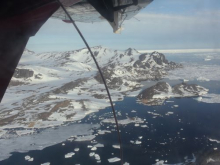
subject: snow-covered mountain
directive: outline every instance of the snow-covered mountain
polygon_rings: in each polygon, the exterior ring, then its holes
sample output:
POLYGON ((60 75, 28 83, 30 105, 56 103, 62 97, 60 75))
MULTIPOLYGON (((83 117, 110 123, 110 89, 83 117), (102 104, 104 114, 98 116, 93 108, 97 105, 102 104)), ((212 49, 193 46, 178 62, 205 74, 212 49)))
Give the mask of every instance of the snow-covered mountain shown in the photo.
MULTIPOLYGON (((16 70, 1 104, 0 113, 0 136, 6 133, 6 128, 25 128, 25 129, 49 127, 62 124, 65 122, 79 120, 89 113, 94 112, 109 106, 105 89, 103 85, 94 63, 87 49, 83 49, 63 52, 50 52, 37 54, 29 50, 25 50, 22 58, 16 70)), ((156 52, 149 54, 141 54, 136 50, 130 48, 124 51, 113 50, 100 46, 91 48, 100 66, 105 77, 114 101, 123 99, 124 95, 129 95, 133 91, 137 91, 142 86, 140 82, 144 80, 157 80, 168 74, 169 70, 182 67, 182 65, 168 61, 163 54, 156 52)))

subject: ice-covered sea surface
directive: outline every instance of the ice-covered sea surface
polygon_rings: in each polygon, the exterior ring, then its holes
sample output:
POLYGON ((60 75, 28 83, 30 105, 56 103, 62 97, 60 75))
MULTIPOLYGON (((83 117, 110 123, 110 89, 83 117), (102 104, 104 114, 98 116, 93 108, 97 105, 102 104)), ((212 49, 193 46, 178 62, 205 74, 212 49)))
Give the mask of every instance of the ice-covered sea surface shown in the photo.
MULTIPOLYGON (((203 97, 183 98, 172 98, 166 101, 160 106, 148 106, 137 103, 136 97, 125 97, 123 101, 115 102, 115 107, 120 125, 123 146, 124 164, 137 165, 150 164, 186 164, 190 162, 198 161, 201 157, 205 157, 206 153, 218 152, 220 149, 220 126, 219 122, 220 110, 220 75, 218 78, 220 63, 218 54, 212 53, 189 53, 187 54, 170 54, 166 55, 170 60, 187 64, 182 70, 174 71, 165 79, 170 85, 174 85, 186 80, 190 83, 195 83, 209 89, 209 93, 203 97), (194 68, 194 70, 189 71, 188 67, 194 68)), ((37 165, 42 164, 61 165, 78 164, 83 165, 104 164, 102 165, 111 164, 120 165, 120 150, 117 139, 117 135, 110 108, 106 108, 97 112, 90 114, 81 120, 80 124, 76 122, 63 127, 52 128, 46 131, 42 130, 39 134, 30 135, 26 135, 17 139, 1 139, 1 151, 6 155, 13 151, 12 155, 6 159, 1 159, 0 165, 17 165, 24 164, 37 165), (78 128, 82 125, 81 130, 78 128), (25 147, 21 147, 24 143, 25 147)), ((157 82, 143 82, 145 88, 155 84, 157 82)))

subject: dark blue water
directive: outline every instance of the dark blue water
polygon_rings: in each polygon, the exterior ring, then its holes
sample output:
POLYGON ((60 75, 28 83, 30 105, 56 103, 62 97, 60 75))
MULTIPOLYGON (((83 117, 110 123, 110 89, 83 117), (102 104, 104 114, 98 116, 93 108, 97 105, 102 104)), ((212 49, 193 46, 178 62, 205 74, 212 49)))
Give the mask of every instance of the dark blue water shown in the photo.
MULTIPOLYGON (((174 99, 170 99, 171 102, 167 102, 161 106, 148 106, 136 103, 136 98, 131 98, 127 97, 121 102, 116 102, 115 107, 122 115, 117 118, 124 119, 127 112, 129 117, 139 117, 146 120, 149 128, 135 127, 133 123, 120 127, 122 136, 124 157, 124 161, 134 165, 150 164, 154 164, 156 159, 163 160, 167 160, 169 164, 183 162, 185 161, 184 157, 192 158, 192 155, 201 152, 209 151, 216 147, 220 147, 220 145, 214 142, 210 142, 207 138, 211 138, 220 140, 220 126, 219 121, 220 117, 220 104, 210 104, 199 102, 191 98, 174 99), (143 136, 142 143, 139 145, 131 144, 129 140, 137 140, 139 136, 143 136), (153 115, 147 112, 154 112, 162 115, 153 119, 153 115), (168 112, 174 112, 174 115, 164 115, 168 112), (173 108, 174 103, 180 106, 177 108, 173 108), (137 111, 134 113, 130 113, 133 109, 137 111), (164 145, 159 143, 167 143, 164 145)), ((97 164, 95 159, 93 157, 89 157, 90 150, 86 147, 92 143, 88 142, 71 142, 67 141, 65 146, 59 144, 40 150, 31 151, 26 153, 15 153, 8 159, 0 162, 1 165, 21 165, 29 164, 31 165, 40 164, 45 162, 49 162, 53 165, 68 165, 73 164, 90 165, 97 164), (74 148, 80 148, 80 150, 71 158, 65 160, 64 155, 70 152, 74 152, 74 148), (27 154, 34 158, 34 162, 27 162, 24 158, 27 154)), ((103 143, 105 147, 97 149, 96 153, 100 155, 101 159, 101 164, 109 164, 107 159, 114 157, 119 157, 119 150, 112 147, 113 144, 117 144, 117 135, 115 131, 111 133, 97 136, 95 139, 98 143, 103 143)), ((81 122, 90 123, 100 123, 99 117, 109 117, 111 109, 109 107, 94 114, 88 116, 81 122)), ((114 124, 102 124, 100 129, 105 130, 109 130, 114 129, 114 124)), ((116 162, 112 164, 120 164, 120 162, 116 162)))

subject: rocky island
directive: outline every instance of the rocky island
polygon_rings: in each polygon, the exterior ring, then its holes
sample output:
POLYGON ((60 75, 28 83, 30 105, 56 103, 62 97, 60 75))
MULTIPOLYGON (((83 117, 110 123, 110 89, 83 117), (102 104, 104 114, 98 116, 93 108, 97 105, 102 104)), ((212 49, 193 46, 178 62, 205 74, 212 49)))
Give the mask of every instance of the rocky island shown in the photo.
POLYGON ((142 91, 137 97, 139 100, 141 102, 147 105, 162 105, 165 100, 171 98, 176 97, 174 98, 187 97, 200 96, 208 93, 208 89, 205 88, 195 84, 190 84, 184 83, 178 84, 172 87, 166 82, 159 82, 153 86, 142 91))

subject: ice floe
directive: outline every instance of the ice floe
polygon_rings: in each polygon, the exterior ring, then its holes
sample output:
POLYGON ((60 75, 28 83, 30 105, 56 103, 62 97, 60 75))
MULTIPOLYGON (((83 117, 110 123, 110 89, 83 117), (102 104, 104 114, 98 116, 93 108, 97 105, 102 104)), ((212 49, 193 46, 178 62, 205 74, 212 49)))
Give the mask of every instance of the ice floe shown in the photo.
POLYGON ((65 158, 70 158, 74 155, 76 154, 73 152, 69 152, 71 153, 67 153, 65 156, 65 158))
POLYGON ((209 141, 213 142, 220 143, 220 141, 218 140, 209 138, 209 141))
POLYGON ((25 160, 29 161, 33 161, 34 159, 34 158, 29 156, 28 154, 26 157, 25 155, 25 160))
POLYGON ((122 165, 131 165, 127 162, 126 162, 122 165))
POLYGON ((111 131, 107 130, 98 130, 98 134, 102 134, 101 135, 108 133, 111 133, 111 131))
POLYGON ((113 148, 120 149, 120 145, 112 145, 113 148))
POLYGON ((97 147, 92 147, 91 150, 93 151, 97 150, 97 147))
POLYGON ((95 154, 96 153, 92 152, 88 155, 91 157, 95 155, 95 154))
POLYGON ((148 126, 146 125, 141 125, 142 128, 148 128, 148 126))
POLYGON ((100 160, 100 156, 97 154, 94 155, 94 156, 96 160, 100 160))
POLYGON ((168 115, 173 115, 175 113, 173 112, 168 112, 164 115, 170 116, 168 115))
POLYGON ((97 144, 93 146, 97 148, 104 147, 104 144, 103 144, 97 143, 99 144, 97 144))
POLYGON ((108 159, 109 163, 112 163, 120 161, 121 159, 117 157, 113 157, 115 158, 110 158, 108 159))
MULTIPOLYGON (((122 125, 126 125, 132 123, 141 124, 139 123, 144 123, 144 122, 141 118, 135 117, 131 118, 129 118, 121 120, 118 120, 118 123, 122 125)), ((105 119, 100 122, 106 123, 110 123, 114 124, 115 122, 114 118, 109 118, 111 119, 105 119)))
POLYGON ((85 136, 77 136, 75 140, 76 141, 90 141, 96 137, 95 135, 87 135, 85 136))
POLYGON ((50 162, 45 162, 47 163, 43 163, 40 165, 50 165, 50 162))

